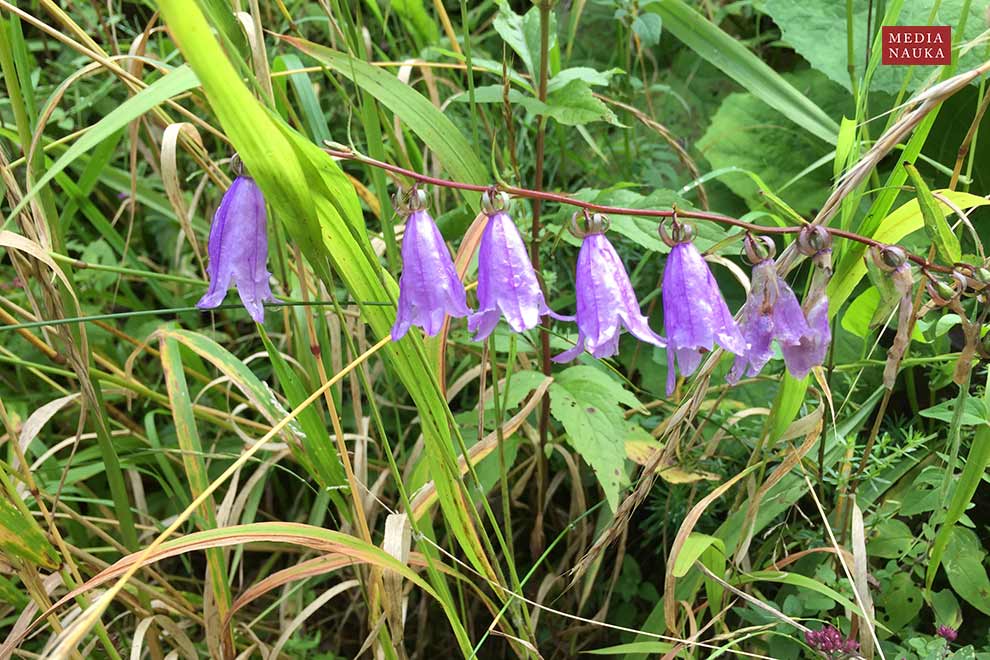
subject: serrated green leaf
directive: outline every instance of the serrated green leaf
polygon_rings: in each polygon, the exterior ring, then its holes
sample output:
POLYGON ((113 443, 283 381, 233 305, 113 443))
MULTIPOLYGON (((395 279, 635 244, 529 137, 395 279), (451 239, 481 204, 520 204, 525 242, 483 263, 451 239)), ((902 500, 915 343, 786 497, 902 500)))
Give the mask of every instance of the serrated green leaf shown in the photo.
POLYGON ((905 162, 904 166, 915 187, 918 201, 924 223, 925 230, 941 258, 949 264, 953 264, 961 261, 961 247, 958 239, 952 231, 947 222, 943 213, 939 212, 936 201, 927 185, 914 165, 905 162))
POLYGON ((622 404, 632 408, 640 408, 640 402, 618 382, 602 371, 593 367, 580 365, 569 368, 557 375, 549 390, 551 401, 551 414, 562 423, 567 433, 567 440, 592 468, 604 491, 612 511, 616 511, 620 489, 628 482, 624 464, 626 457, 625 449, 626 425, 622 404))
POLYGON ((574 126, 581 125, 597 121, 605 121, 614 125, 621 125, 613 112, 602 101, 595 97, 591 88, 584 80, 575 79, 548 95, 545 109, 540 113, 552 118, 561 124, 574 126))

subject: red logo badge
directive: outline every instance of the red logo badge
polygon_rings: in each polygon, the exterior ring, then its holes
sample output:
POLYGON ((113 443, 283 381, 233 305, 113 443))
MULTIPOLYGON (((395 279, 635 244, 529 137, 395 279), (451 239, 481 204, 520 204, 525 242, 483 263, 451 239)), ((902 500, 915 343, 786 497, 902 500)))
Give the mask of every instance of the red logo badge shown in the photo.
POLYGON ((882 65, 942 65, 951 63, 951 26, 882 26, 882 65))

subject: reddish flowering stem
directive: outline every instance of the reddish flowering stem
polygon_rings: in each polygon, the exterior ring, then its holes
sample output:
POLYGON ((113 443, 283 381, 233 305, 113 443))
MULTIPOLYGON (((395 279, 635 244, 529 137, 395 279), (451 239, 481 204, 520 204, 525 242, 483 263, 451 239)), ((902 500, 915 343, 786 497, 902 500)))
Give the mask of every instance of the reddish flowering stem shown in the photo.
MULTIPOLYGON (((754 224, 728 216, 711 212, 680 209, 640 209, 611 206, 582 201, 566 195, 499 184, 494 186, 466 183, 429 176, 350 151, 333 148, 325 148, 326 153, 332 157, 359 162, 410 178, 421 183, 454 189, 483 192, 495 189, 515 197, 554 202, 608 215, 665 218, 677 217, 712 222, 735 227, 759 234, 798 234, 804 225, 773 227, 754 224)), ((826 226, 821 227, 833 236, 853 241, 869 246, 881 248, 888 245, 853 232, 826 226)), ((934 263, 921 256, 905 251, 907 258, 925 271, 952 273, 955 269, 934 263)), ((956 265, 975 271, 974 266, 960 263, 956 265)))

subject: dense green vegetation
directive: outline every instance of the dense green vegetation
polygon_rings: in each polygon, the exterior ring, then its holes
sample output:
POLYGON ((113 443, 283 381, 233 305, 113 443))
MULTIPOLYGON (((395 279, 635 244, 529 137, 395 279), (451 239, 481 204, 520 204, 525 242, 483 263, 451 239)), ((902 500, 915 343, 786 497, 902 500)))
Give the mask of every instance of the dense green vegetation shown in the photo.
POLYGON ((988 0, 569 0, 184 1, 0 2, 0 208, 0 657, 188 658, 513 657, 846 657, 923 659, 990 657, 990 592, 986 468, 990 460, 987 219, 988 0), (947 66, 882 66, 881 28, 888 25, 951 25, 954 58, 947 66), (478 342, 480 319, 462 319, 461 284, 472 312, 498 296, 527 301, 478 342), (761 359, 755 347, 759 322, 771 324, 776 342, 761 359), (404 337, 391 329, 404 302, 413 322, 404 337), (442 285, 449 324, 431 328, 442 285), (576 345, 589 349, 569 362, 549 361, 576 345))

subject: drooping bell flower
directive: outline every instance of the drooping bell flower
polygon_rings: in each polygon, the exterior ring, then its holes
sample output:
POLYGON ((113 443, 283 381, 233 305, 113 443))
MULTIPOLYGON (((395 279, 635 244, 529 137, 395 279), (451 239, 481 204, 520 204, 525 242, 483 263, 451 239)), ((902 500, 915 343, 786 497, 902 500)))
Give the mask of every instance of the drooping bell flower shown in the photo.
POLYGON ((608 219, 599 213, 592 216, 584 215, 583 227, 578 226, 578 213, 571 222, 571 232, 582 240, 576 267, 576 300, 578 336, 576 346, 552 358, 556 362, 568 362, 586 350, 597 358, 607 357, 618 353, 619 336, 623 327, 640 340, 663 348, 667 343, 651 329, 641 310, 624 265, 604 233, 608 227, 608 219))
POLYGON ((796 295, 778 274, 773 256, 774 244, 769 237, 755 238, 748 234, 745 239, 745 253, 754 265, 751 278, 750 294, 742 310, 740 328, 746 343, 745 352, 737 357, 727 379, 731 383, 736 383, 745 372, 750 376, 756 376, 773 356, 772 341, 776 340, 781 347, 799 345, 803 338, 811 335, 811 330, 796 295))
POLYGON ((810 257, 815 268, 807 296, 802 307, 808 326, 808 332, 802 336, 797 344, 781 344, 781 349, 787 369, 795 379, 805 378, 813 367, 821 365, 825 360, 831 340, 831 329, 829 321, 829 302, 826 293, 826 288, 831 272, 831 236, 824 228, 814 225, 809 225, 802 230, 797 241, 799 251, 810 257))
POLYGON ((266 205, 262 193, 253 179, 241 171, 223 197, 213 219, 208 242, 208 261, 207 272, 210 282, 208 291, 195 305, 202 309, 214 308, 221 304, 232 280, 236 286, 243 306, 257 323, 264 323, 264 302, 279 302, 272 294, 269 282, 271 275, 266 266, 268 254, 266 205))
POLYGON ((468 318, 468 329, 476 333, 473 341, 483 341, 493 332, 499 320, 503 316, 514 332, 522 332, 536 327, 542 315, 564 318, 553 313, 548 307, 524 242, 515 224, 506 211, 507 199, 503 193, 486 193, 482 197, 482 206, 489 219, 481 238, 478 255, 478 283, 477 288, 478 310, 468 318))
POLYGON ((716 281, 703 257, 691 241, 693 228, 675 221, 671 238, 661 224, 661 236, 671 248, 663 274, 662 295, 668 354, 667 381, 667 395, 673 394, 676 382, 675 364, 682 377, 692 375, 700 364, 704 353, 713 350, 715 344, 737 355, 742 355, 746 348, 746 343, 735 320, 729 311, 716 281))
POLYGON ((440 332, 446 316, 465 317, 469 314, 464 286, 458 277, 449 251, 433 219, 425 209, 426 196, 423 190, 414 190, 410 196, 402 246, 403 269, 399 284, 398 314, 390 334, 393 340, 400 340, 413 325, 421 327, 426 335, 433 336, 440 332))

